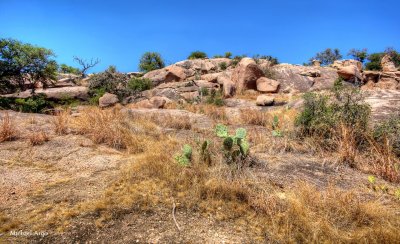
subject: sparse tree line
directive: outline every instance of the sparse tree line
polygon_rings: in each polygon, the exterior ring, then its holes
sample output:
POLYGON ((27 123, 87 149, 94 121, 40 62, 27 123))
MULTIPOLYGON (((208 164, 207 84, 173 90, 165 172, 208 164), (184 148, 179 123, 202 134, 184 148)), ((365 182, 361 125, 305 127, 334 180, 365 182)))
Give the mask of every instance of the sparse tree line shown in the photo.
MULTIPOLYGON (((56 78, 57 72, 75 74, 84 78, 89 70, 101 62, 99 59, 92 59, 88 60, 75 56, 72 58, 81 68, 74 67, 64 64, 58 64, 55 60, 55 54, 52 50, 36 46, 13 39, 0 39, 0 89, 3 93, 15 90, 25 90, 31 87, 33 92, 36 84, 41 83, 45 87, 51 84, 56 78)), ((381 70, 380 61, 385 54, 389 54, 394 62, 396 66, 400 66, 400 55, 394 48, 387 48, 384 52, 376 53, 370 53, 365 49, 351 49, 347 55, 363 63, 366 70, 381 70)), ((143 72, 148 72, 165 67, 165 61, 159 53, 155 52, 147 52, 142 55, 139 64, 139 70, 143 72)), ((329 65, 343 57, 339 49, 333 49, 330 48, 318 53, 310 59, 310 62, 315 59, 320 61, 322 65, 329 65)), ((233 65, 237 64, 245 55, 241 55, 233 56, 232 52, 227 52, 223 55, 215 55, 214 58, 227 58, 232 59, 233 65)), ((280 63, 277 58, 267 55, 261 55, 257 54, 252 57, 257 61, 263 59, 270 61, 272 65, 280 63)), ((191 59, 197 59, 208 58, 207 53, 200 51, 194 51, 186 58, 191 59)))

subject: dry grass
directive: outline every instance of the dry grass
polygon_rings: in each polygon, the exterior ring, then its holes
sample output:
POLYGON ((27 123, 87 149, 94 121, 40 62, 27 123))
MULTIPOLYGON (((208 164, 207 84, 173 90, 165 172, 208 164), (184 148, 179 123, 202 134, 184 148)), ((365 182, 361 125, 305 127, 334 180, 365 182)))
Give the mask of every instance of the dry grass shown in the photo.
POLYGON ((196 105, 190 104, 185 104, 182 108, 190 112, 195 113, 207 115, 210 118, 219 123, 227 123, 227 116, 224 107, 217 106, 212 104, 200 104, 196 105))
POLYGON ((176 116, 169 114, 162 114, 164 115, 156 114, 152 114, 154 115, 147 116, 143 116, 143 119, 146 119, 162 127, 167 128, 180 129, 184 130, 188 130, 192 128, 190 117, 186 115, 181 116, 181 115, 176 116))
POLYGON ((370 146, 370 151, 364 158, 363 164, 361 166, 367 167, 367 170, 376 175, 380 176, 386 180, 393 182, 400 183, 400 159, 393 154, 393 148, 388 139, 384 139, 385 143, 379 143, 374 140, 371 136, 367 136, 368 141, 370 146))
POLYGON ((244 124, 252 125, 265 126, 271 125, 273 119, 271 114, 270 113, 254 109, 241 109, 240 111, 241 115, 241 119, 244 124))
POLYGON ((69 120, 70 114, 70 110, 65 110, 58 112, 51 121, 52 124, 54 128, 54 132, 58 135, 63 135, 68 133, 69 120))
POLYGON ((74 131, 80 134, 82 134, 88 137, 96 143, 99 144, 103 143, 117 149, 125 149, 131 153, 139 153, 144 151, 151 146, 148 142, 150 136, 159 136, 159 131, 157 126, 150 122, 142 119, 129 119, 127 115, 120 112, 119 108, 107 109, 103 110, 96 107, 91 107, 82 111, 80 116, 71 119, 71 126, 74 131))
POLYGON ((8 112, 7 111, 1 120, 0 129, 0 142, 9 141, 13 140, 17 138, 17 131, 14 123, 11 119, 8 112))
POLYGON ((101 227, 103 221, 119 217, 125 210, 144 212, 163 206, 169 208, 174 200, 180 207, 191 211, 198 211, 210 214, 218 220, 239 223, 246 223, 246 233, 251 239, 283 243, 306 242, 317 243, 321 242, 334 243, 360 242, 367 243, 395 243, 400 241, 400 219, 396 210, 382 204, 377 200, 365 199, 353 192, 339 190, 332 186, 325 190, 317 189, 313 186, 301 183, 283 191, 254 176, 250 168, 238 173, 215 157, 215 164, 211 167, 201 161, 195 152, 192 163, 189 167, 180 166, 173 159, 173 154, 179 150, 181 145, 174 138, 164 137, 160 138, 151 137, 152 148, 144 151, 135 157, 135 163, 128 164, 116 181, 107 189, 102 198, 73 205, 43 206, 43 210, 34 212, 35 219, 47 216, 47 224, 58 226, 67 224, 69 219, 91 213, 98 217, 96 224, 101 227))
POLYGON ((46 132, 44 131, 34 131, 30 133, 29 133, 28 137, 30 145, 32 146, 41 145, 50 140, 46 132))

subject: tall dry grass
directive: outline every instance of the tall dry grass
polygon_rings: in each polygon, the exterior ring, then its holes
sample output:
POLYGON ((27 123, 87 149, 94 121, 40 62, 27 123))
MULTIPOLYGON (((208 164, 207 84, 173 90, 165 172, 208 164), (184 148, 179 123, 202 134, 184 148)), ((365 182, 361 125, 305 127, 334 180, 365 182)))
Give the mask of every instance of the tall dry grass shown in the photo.
POLYGON ((8 112, 7 111, 1 119, 0 126, 0 142, 9 141, 16 139, 18 133, 15 125, 15 121, 12 120, 8 112))
POLYGON ((144 151, 152 145, 148 143, 151 136, 159 136, 159 131, 157 126, 150 122, 142 119, 131 119, 125 114, 121 113, 120 109, 116 108, 103 110, 96 107, 91 107, 82 111, 79 117, 71 118, 71 127, 74 132, 87 136, 97 144, 105 144, 116 149, 125 149, 131 153, 139 153, 144 151))
POLYGON ((68 110, 63 110, 58 112, 52 119, 51 122, 54 128, 54 132, 58 135, 63 135, 68 133, 69 128, 70 110, 66 109, 68 110))

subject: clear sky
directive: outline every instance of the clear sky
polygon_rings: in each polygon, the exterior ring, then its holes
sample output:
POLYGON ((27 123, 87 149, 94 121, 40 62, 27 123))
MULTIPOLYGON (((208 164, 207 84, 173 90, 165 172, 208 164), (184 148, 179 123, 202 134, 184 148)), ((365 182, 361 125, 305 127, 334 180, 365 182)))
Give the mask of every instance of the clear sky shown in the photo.
POLYGON ((89 59, 98 58, 102 61, 93 71, 102 71, 109 65, 116 65, 119 71, 137 71, 139 57, 146 51, 158 51, 169 64, 185 59, 191 51, 200 50, 205 52, 210 56, 230 51, 235 55, 246 55, 262 54, 276 56, 282 62, 302 64, 317 52, 329 47, 341 49, 342 54, 346 54, 350 48, 367 48, 371 52, 381 51, 388 47, 400 48, 400 0, 337 0, 333 1, 315 0, 277 0, 273 1, 265 0, 229 1, 207 0, 134 1, 122 0, 101 1, 87 0, 0 0, 0 37, 14 38, 51 49, 57 54, 57 61, 77 66, 72 59, 74 55, 89 59))

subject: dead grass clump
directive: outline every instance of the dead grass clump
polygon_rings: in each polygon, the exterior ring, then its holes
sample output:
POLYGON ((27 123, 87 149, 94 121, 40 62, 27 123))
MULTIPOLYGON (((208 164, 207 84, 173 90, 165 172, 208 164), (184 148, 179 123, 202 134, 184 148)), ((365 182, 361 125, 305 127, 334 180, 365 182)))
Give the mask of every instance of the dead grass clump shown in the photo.
POLYGON ((270 230, 272 234, 278 241, 286 243, 298 242, 315 243, 323 242, 332 243, 365 242, 363 243, 396 243, 400 241, 400 234, 397 230, 400 226, 400 219, 396 213, 391 209, 374 200, 367 200, 362 198, 353 192, 340 190, 332 186, 325 191, 321 191, 310 185, 304 183, 291 190, 291 192, 280 197, 283 204, 278 204, 270 215, 272 224, 270 230))
POLYGON ((158 114, 154 114, 150 116, 144 116, 147 118, 151 121, 160 126, 165 128, 182 129, 187 130, 191 129, 191 121, 189 116, 185 115, 177 115, 175 116, 171 114, 166 114, 162 115, 158 114))
POLYGON ((55 133, 58 135, 64 135, 68 133, 68 126, 70 114, 70 111, 68 110, 64 110, 59 112, 52 118, 51 122, 54 128, 55 133))
POLYGON ((49 139, 49 138, 45 131, 33 131, 35 132, 31 132, 28 136, 29 141, 31 146, 41 145, 50 140, 49 139))
POLYGON ((383 140, 383 143, 379 143, 370 136, 367 137, 370 147, 370 151, 364 161, 364 166, 367 166, 367 169, 373 173, 380 176, 386 180, 393 182, 400 182, 400 160, 393 152, 393 146, 387 138, 383 140))
POLYGON ((338 146, 339 160, 341 163, 345 163, 352 167, 356 167, 356 157, 358 153, 356 135, 353 130, 353 129, 343 124, 342 123, 339 127, 339 138, 337 144, 338 146))
POLYGON ((103 110, 96 107, 91 107, 81 112, 81 116, 74 118, 71 122, 71 126, 77 133, 85 135, 98 144, 103 143, 117 149, 125 149, 132 153, 137 153, 144 152, 149 145, 149 139, 153 136, 158 136, 158 131, 155 125, 141 119, 130 119, 118 109, 107 109, 103 110), (149 127, 153 128, 150 131, 149 127))
POLYGON ((184 111, 185 110, 194 113, 202 114, 206 115, 215 121, 221 123, 227 123, 228 118, 227 117, 224 107, 213 105, 215 104, 199 104, 195 105, 191 104, 187 104, 183 106, 184 111))
POLYGON ((16 139, 17 135, 17 131, 13 122, 10 117, 8 112, 7 111, 3 117, 2 116, 0 127, 0 142, 9 141, 16 139))
POLYGON ((266 112, 264 112, 259 110, 251 109, 241 109, 240 111, 241 115, 241 119, 243 123, 250 125, 267 126, 271 124, 272 120, 271 115, 266 112))

